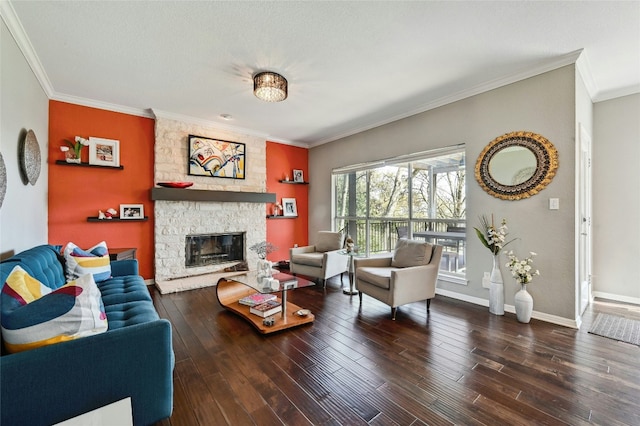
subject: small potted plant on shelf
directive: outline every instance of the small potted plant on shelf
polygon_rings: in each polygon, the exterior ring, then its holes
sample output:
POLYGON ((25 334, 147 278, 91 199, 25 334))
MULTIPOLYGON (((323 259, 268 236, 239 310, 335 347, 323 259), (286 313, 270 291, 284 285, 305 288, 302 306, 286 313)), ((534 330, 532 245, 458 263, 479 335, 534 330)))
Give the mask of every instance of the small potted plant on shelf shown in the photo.
POLYGON ((81 136, 76 136, 74 142, 66 139, 64 141, 68 146, 61 146, 60 150, 65 153, 65 162, 79 164, 81 163, 81 152, 83 147, 89 145, 89 141, 85 138, 79 137, 81 136))

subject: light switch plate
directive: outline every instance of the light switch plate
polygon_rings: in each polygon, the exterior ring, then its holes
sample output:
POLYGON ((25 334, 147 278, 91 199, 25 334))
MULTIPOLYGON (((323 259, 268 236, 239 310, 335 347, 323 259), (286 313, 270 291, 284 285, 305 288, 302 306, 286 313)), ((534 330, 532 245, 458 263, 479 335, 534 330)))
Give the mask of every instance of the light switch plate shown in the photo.
POLYGON ((559 210, 559 198, 550 198, 549 201, 549 209, 552 210, 559 210))

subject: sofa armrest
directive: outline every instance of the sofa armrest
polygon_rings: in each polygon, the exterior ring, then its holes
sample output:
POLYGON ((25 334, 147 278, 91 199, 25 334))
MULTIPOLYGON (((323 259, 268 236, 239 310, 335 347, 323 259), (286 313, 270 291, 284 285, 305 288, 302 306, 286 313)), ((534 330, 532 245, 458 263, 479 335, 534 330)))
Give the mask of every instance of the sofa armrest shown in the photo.
POLYGON ((19 424, 40 425, 57 423, 125 398, 131 397, 134 424, 151 424, 171 415, 173 399, 173 378, 174 356, 172 348, 171 324, 165 318, 153 321, 134 325, 91 336, 2 357, 0 361, 0 375, 2 382, 0 389, 0 424, 19 424))
POLYGON ((126 259, 128 260, 111 261, 111 275, 114 276, 139 275, 138 268, 139 270, 138 259, 126 259))

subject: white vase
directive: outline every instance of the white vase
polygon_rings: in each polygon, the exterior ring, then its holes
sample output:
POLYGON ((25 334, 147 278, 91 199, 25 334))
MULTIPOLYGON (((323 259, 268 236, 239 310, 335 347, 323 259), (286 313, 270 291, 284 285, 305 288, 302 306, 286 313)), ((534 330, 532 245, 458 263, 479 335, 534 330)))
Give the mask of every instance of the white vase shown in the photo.
POLYGON ((517 320, 522 323, 529 323, 532 315, 533 303, 533 299, 531 295, 527 292, 526 288, 526 284, 521 284, 521 289, 515 295, 515 308, 517 320))
POLYGON ((497 315, 504 315, 504 287, 499 260, 499 254, 495 254, 493 260, 493 267, 491 272, 490 281, 489 309, 490 313, 497 315))

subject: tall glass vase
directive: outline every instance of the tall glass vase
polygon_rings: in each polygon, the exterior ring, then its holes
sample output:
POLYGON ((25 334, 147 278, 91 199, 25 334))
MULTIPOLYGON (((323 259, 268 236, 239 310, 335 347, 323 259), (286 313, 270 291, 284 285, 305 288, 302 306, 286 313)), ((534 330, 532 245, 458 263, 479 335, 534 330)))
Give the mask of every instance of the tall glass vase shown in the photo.
POLYGON ((497 315, 504 315, 504 286, 501 271, 500 269, 499 254, 495 254, 493 258, 493 266, 490 278, 490 286, 489 309, 490 313, 497 315))

